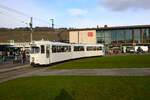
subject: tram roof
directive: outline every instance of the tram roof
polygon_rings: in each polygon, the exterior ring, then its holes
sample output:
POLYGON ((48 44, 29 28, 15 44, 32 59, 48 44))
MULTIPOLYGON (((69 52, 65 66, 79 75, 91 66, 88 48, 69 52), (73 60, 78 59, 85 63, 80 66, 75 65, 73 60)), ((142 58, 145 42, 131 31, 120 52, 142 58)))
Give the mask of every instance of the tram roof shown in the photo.
POLYGON ((67 43, 58 42, 46 41, 42 40, 40 41, 34 41, 30 44, 47 44, 60 45, 71 45, 67 43))
POLYGON ((87 43, 83 44, 85 43, 81 44, 83 43, 78 44, 74 43, 69 43, 71 44, 59 42, 46 41, 40 40, 42 41, 34 41, 30 44, 46 44, 59 45, 68 45, 81 46, 85 46, 83 45, 90 46, 103 46, 103 44, 85 44, 87 43))

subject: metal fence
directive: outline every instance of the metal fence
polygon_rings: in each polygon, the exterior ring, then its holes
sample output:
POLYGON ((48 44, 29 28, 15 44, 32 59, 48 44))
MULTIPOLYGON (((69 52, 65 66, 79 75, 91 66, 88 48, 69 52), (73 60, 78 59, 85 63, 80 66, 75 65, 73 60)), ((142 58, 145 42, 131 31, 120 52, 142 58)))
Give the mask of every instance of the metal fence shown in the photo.
MULTIPOLYGON (((23 64, 23 60, 21 55, 17 55, 19 56, 0 56, 0 64, 23 64)), ((29 57, 27 55, 25 62, 25 64, 29 63, 29 57)))

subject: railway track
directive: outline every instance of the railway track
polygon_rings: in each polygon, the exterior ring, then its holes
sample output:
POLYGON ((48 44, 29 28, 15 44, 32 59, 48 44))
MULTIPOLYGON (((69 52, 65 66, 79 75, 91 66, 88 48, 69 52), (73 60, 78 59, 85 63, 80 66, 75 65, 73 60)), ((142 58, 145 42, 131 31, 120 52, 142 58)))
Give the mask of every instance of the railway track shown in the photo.
POLYGON ((0 83, 4 82, 5 81, 11 80, 17 78, 25 76, 28 76, 29 73, 29 76, 31 72, 32 73, 42 70, 46 69, 47 68, 37 67, 39 68, 27 67, 25 68, 21 68, 7 71, 3 72, 0 72, 0 83))

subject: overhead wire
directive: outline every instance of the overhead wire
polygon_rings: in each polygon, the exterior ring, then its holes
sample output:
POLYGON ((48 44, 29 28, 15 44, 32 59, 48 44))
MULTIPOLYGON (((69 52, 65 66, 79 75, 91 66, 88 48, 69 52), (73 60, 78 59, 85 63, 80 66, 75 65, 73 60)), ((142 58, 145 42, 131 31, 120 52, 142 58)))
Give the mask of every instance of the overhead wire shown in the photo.
MULTIPOLYGON (((11 13, 11 12, 7 11, 5 9, 2 9, 0 8, 1 13, 0 13, 1 17, 3 17, 3 18, 6 17, 5 19, 3 20, 3 23, 4 21, 7 21, 7 22, 13 22, 14 23, 15 22, 15 25, 17 23, 19 24, 20 23, 21 24, 21 22, 23 22, 23 20, 25 20, 25 19, 27 20, 28 18, 22 18, 21 16, 16 16, 16 15, 14 15, 14 13, 11 13), (10 15, 11 15, 11 16, 10 15), (9 21, 8 21, 9 20, 9 21)), ((23 23, 22 23, 23 24, 23 23)))
MULTIPOLYGON (((12 8, 10 8, 1 4, 0 3, 0 8, 3 9, 8 10, 6 11, 12 12, 25 17, 27 18, 31 18, 31 16, 25 13, 12 8)), ((42 22, 46 24, 49 24, 49 22, 40 18, 33 16, 33 19, 37 21, 42 22)))
POLYGON ((10 8, 0 4, 0 8, 13 12, 14 12, 20 15, 25 16, 30 18, 31 16, 28 15, 22 12, 15 9, 10 8))

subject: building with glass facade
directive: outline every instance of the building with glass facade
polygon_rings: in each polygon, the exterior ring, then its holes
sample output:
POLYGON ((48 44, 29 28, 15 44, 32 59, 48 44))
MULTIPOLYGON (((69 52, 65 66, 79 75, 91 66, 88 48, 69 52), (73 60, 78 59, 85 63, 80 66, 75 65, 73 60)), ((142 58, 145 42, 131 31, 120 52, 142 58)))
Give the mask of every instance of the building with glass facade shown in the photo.
POLYGON ((140 45, 138 44, 149 45, 150 43, 150 25, 143 25, 141 26, 131 26, 115 27, 111 27, 97 28, 96 31, 96 39, 97 43, 101 43, 115 45, 140 45))
POLYGON ((106 27, 108 26, 98 28, 94 28, 78 29, 73 29, 69 31, 69 39, 70 43, 84 43, 93 44, 93 43, 97 44, 102 43, 106 45, 112 45, 116 46, 125 45, 150 45, 150 25, 138 25, 136 26, 127 26, 111 27, 106 27), (90 33, 91 35, 88 34, 90 33))

